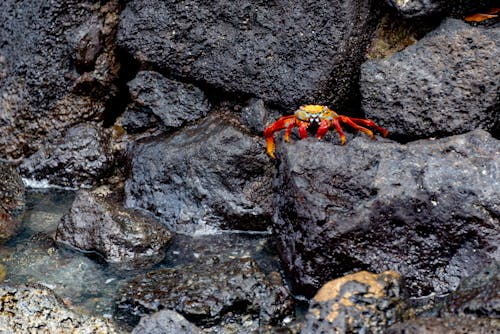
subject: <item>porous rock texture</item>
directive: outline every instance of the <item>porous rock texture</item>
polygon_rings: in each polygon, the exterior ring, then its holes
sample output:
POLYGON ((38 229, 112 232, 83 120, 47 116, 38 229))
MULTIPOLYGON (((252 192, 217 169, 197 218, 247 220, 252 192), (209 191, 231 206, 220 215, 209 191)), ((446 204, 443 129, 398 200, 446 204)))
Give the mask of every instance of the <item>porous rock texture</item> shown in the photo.
POLYGON ((113 152, 109 138, 110 131, 105 130, 89 122, 88 124, 79 124, 69 129, 62 138, 51 138, 35 153, 23 161, 19 168, 21 174, 27 178, 32 180, 46 182, 53 185, 76 188, 93 186, 101 183, 108 174, 114 159, 113 152))
POLYGON ((272 177, 273 169, 263 147, 262 138, 248 134, 235 117, 220 113, 211 115, 198 124, 168 136, 153 138, 137 144, 130 150, 131 162, 130 175, 126 182, 126 203, 128 207, 147 209, 163 222, 178 232, 191 233, 207 229, 265 230, 269 227, 272 210, 272 177))
POLYGON ((50 290, 38 287, 34 287, 22 285, 20 286, 0 285, 0 328, 3 333, 21 334, 24 333, 72 333, 76 334, 115 333, 122 332, 117 328, 108 320, 102 318, 75 313, 66 307, 50 290))
POLYGON ((122 13, 118 33, 118 45, 127 52, 143 67, 148 66, 192 82, 199 82, 229 93, 242 93, 262 98, 266 101, 289 107, 308 102, 345 104, 355 90, 356 78, 374 23, 370 0, 347 1, 282 1, 278 2, 241 0, 228 2, 220 0, 211 2, 192 0, 182 2, 133 0, 128 2, 122 13))
MULTIPOLYGON (((129 122, 133 119, 129 114, 139 113, 151 115, 160 120, 166 130, 176 129, 188 123, 206 116, 210 109, 210 104, 207 100, 203 91, 196 86, 165 78, 159 73, 152 71, 140 71, 133 80, 128 83, 129 91, 132 101, 125 112, 126 118, 129 122)), ((129 128, 133 133, 135 128, 126 122, 124 127, 128 132, 129 128)))
POLYGON ((495 0, 480 0, 476 1, 464 0, 453 1, 441 0, 386 0, 387 3, 397 9, 398 13, 406 18, 426 17, 439 16, 452 15, 457 17, 461 17, 466 14, 472 14, 474 11, 487 10, 495 4, 495 0))
POLYGON ((198 327, 188 321, 180 314, 172 310, 162 310, 151 315, 142 316, 138 325, 134 327, 132 334, 147 334, 164 333, 187 334, 200 334, 203 332, 198 327))
POLYGON ((500 212, 500 195, 498 191, 498 181, 500 142, 483 130, 476 130, 469 133, 433 141, 423 140, 403 145, 390 142, 371 141, 364 136, 357 137, 343 146, 320 142, 315 139, 296 141, 290 144, 278 143, 278 173, 275 182, 275 203, 274 226, 282 258, 296 288, 303 293, 312 294, 327 280, 357 270, 376 272, 394 270, 405 277, 411 296, 422 296, 434 292, 441 294, 456 289, 460 280, 500 257, 498 219, 500 212))
POLYGON ((470 276, 463 279, 457 290, 446 296, 441 303, 438 303, 430 313, 432 316, 427 315, 416 319, 410 319, 394 325, 389 328, 385 333, 390 334, 442 334, 487 334, 500 332, 500 320, 498 316, 500 313, 500 262, 495 262, 490 265, 485 267, 478 272, 470 276))
POLYGON ((420 138, 440 137, 467 132, 479 127, 489 131, 500 127, 500 47, 500 27, 474 27, 460 20, 447 19, 437 28, 413 45, 387 59, 371 60, 364 63, 361 69, 360 87, 362 96, 362 108, 368 117, 389 130, 392 137, 408 141, 420 138))
POLYGON ((240 323, 242 318, 248 315, 257 320, 261 326, 268 324, 276 324, 286 316, 293 314, 293 303, 290 293, 283 283, 279 274, 275 272, 266 275, 262 273, 254 260, 249 257, 224 258, 223 256, 217 256, 207 261, 197 261, 193 263, 172 268, 165 268, 151 271, 145 274, 134 277, 121 289, 117 304, 119 317, 132 324, 137 323, 138 317, 164 309, 172 309, 184 316, 188 320, 202 327, 210 327, 218 324, 235 322, 240 323))
POLYGON ((6 0, 1 2, 0 19, 0 133, 0 157, 16 160, 34 153, 49 136, 63 136, 68 128, 83 122, 98 122, 104 119, 107 105, 117 94, 116 80, 120 66, 116 58, 113 40, 116 30, 118 15, 118 1, 110 1, 102 5, 94 1, 57 0, 46 3, 42 1, 28 1, 6 0))
POLYGON ((0 161, 0 243, 4 242, 14 235, 19 225, 17 217, 22 211, 25 205, 24 196, 24 185, 17 171, 13 167, 6 163, 0 161))
POLYGON ((96 252, 103 256, 106 262, 127 269, 147 268, 161 261, 165 254, 165 248, 172 236, 167 227, 159 222, 147 213, 125 208, 121 205, 122 199, 117 193, 113 193, 105 186, 92 191, 83 190, 79 191, 72 205, 70 212, 63 217, 57 228, 56 241, 86 252, 96 252))
POLYGON ((383 333, 387 327, 401 320, 406 307, 403 301, 403 281, 399 274, 389 271, 377 275, 366 271, 362 271, 327 282, 314 296, 306 316, 305 323, 300 334, 321 334, 368 333, 383 333))

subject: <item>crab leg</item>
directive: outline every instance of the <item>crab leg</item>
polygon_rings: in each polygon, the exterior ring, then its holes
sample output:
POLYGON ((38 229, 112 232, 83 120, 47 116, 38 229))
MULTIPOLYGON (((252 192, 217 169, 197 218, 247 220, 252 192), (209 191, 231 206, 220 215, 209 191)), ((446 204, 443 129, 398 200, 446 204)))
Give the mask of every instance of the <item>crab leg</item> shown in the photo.
POLYGON ((350 118, 354 123, 359 124, 370 127, 374 128, 376 130, 381 133, 383 137, 386 137, 388 135, 389 131, 379 126, 374 122, 372 120, 366 119, 354 118, 350 118))
POLYGON ((286 129, 284 138, 286 142, 289 142, 289 137, 293 128, 296 126, 295 122, 290 122, 287 127, 286 129))
POLYGON ((371 138, 375 137, 374 136, 372 131, 357 124, 350 118, 346 116, 339 115, 339 120, 342 122, 347 124, 356 130, 361 131, 365 133, 371 138))
MULTIPOLYGON (((279 119, 264 130, 264 136, 266 140, 266 148, 269 155, 273 158, 275 158, 274 152, 275 150, 275 146, 274 133, 287 127, 287 132, 289 133, 295 124, 295 115, 289 116, 284 116, 279 119)), ((287 133, 285 133, 285 141, 287 138, 287 133)))
POLYGON ((325 119, 326 120, 322 120, 319 126, 317 131, 316 136, 319 140, 321 140, 327 132, 330 126, 330 122, 329 121, 325 119))
POLYGON ((307 129, 309 125, 309 123, 305 122, 299 122, 299 135, 301 139, 307 138, 307 129))
POLYGON ((339 135, 341 140, 341 145, 344 145, 346 141, 346 138, 344 133, 340 125, 338 118, 334 118, 332 121, 332 124, 339 135))

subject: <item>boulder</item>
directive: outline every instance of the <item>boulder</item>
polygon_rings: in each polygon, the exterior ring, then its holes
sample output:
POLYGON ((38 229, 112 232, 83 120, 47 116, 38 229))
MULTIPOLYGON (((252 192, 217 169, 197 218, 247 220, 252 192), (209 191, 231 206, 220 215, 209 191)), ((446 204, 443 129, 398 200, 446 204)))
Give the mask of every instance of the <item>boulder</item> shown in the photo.
POLYGON ((134 327, 132 334, 157 334, 164 333, 187 334, 200 334, 202 333, 201 329, 186 320, 183 316, 176 312, 171 310, 162 310, 151 315, 147 315, 142 317, 138 325, 134 327))
POLYGON ((386 0, 386 2, 397 10, 399 14, 406 18, 413 18, 432 17, 449 15, 453 15, 457 17, 461 17, 465 14, 469 14, 475 11, 483 9, 483 10, 487 9, 495 4, 495 0, 480 0, 478 1, 462 0, 452 2, 444 0, 406 0, 402 1, 398 0, 386 0))
POLYGON ((83 334, 106 333, 119 333, 122 331, 117 328, 108 320, 101 318, 77 313, 67 308, 50 290, 40 287, 34 287, 25 285, 15 286, 2 284, 0 287, 0 327, 4 332, 16 334, 29 333, 74 333, 83 334))
POLYGON ((188 234, 213 231, 221 229, 262 230, 269 228, 272 211, 272 165, 265 152, 263 138, 250 135, 233 116, 218 113, 209 116, 200 123, 168 136, 152 138, 134 145, 128 154, 131 158, 130 175, 126 182, 126 203, 128 207, 145 209, 151 212, 161 221, 171 227, 176 231, 188 234))
POLYGON ((362 0, 352 1, 285 1, 277 2, 240 0, 229 2, 220 0, 208 3, 200 0, 189 0, 180 5, 176 1, 144 0, 129 0, 122 13, 117 37, 119 46, 134 58, 141 67, 152 67, 164 73, 192 82, 199 82, 228 93, 242 93, 261 98, 266 101, 292 108, 302 103, 328 103, 349 105, 346 100, 357 101, 349 94, 356 93, 356 79, 374 24, 371 1, 362 0))
MULTIPOLYGON (((159 73, 152 71, 141 71, 137 75, 128 85, 132 101, 127 108, 126 112, 127 118, 132 118, 127 114, 133 114, 136 110, 141 114, 148 114, 156 116, 168 130, 176 129, 188 123, 206 116, 211 107, 202 90, 193 85, 183 83, 165 78, 159 73)), ((127 130, 127 122, 126 121, 125 129, 127 130)), ((132 133, 135 128, 131 127, 132 133)))
POLYGON ((306 316, 305 324, 300 333, 305 334, 321 334, 368 333, 384 333, 385 328, 401 320, 406 307, 403 301, 403 286, 401 277, 395 272, 388 271, 378 275, 364 271, 352 274, 330 281, 323 285, 313 298, 306 316))
POLYGON ((500 195, 498 191, 498 179, 500 142, 481 129, 469 133, 438 140, 423 140, 402 145, 380 139, 372 141, 361 135, 341 146, 319 141, 315 138, 286 143, 278 142, 278 171, 275 183, 275 198, 274 229, 283 262, 296 289, 300 292, 310 295, 329 279, 362 270, 377 272, 392 270, 399 272, 408 281, 408 290, 412 296, 424 296, 432 293, 445 294, 457 288, 460 280, 499 258, 500 227, 498 221, 500 210, 500 195))
POLYGON ((77 124, 88 121, 99 122, 108 117, 105 113, 109 103, 119 94, 116 82, 120 66, 115 53, 114 38, 118 21, 119 4, 115 0, 100 4, 90 0, 55 0, 48 5, 40 1, 29 1, 5 0, 0 3, 0 131, 3 134, 0 139, 0 157, 12 159, 24 158, 38 150, 48 137, 62 137, 67 129, 77 124))
POLYGON ((53 142, 49 142, 34 154, 29 157, 20 165, 19 170, 24 177, 40 182, 44 182, 54 185, 73 188, 88 187, 101 183, 106 176, 110 173, 114 158, 108 131, 90 123, 77 125, 69 129, 62 139, 54 139, 53 142))
POLYGON ((443 298, 441 303, 436 304, 433 308, 426 307, 428 313, 433 314, 430 316, 425 314, 415 319, 410 319, 392 326, 384 333, 391 334, 442 334, 487 334, 500 332, 500 319, 497 318, 500 313, 500 262, 496 262, 463 279, 460 284, 457 290, 448 295, 443 298))
POLYGON ((389 130, 391 136, 406 141, 422 138, 441 137, 468 132, 478 127, 489 130, 499 127, 498 111, 500 107, 500 64, 497 60, 500 56, 500 27, 474 27, 459 20, 447 19, 440 26, 413 45, 387 59, 372 60, 364 63, 361 69, 360 87, 362 98, 362 109, 369 118, 389 130))
POLYGON ((78 192, 69 213, 62 218, 57 228, 56 241, 86 252, 96 252, 103 256, 106 262, 128 269, 147 268, 161 261, 165 255, 165 249, 172 236, 167 227, 145 212, 125 208, 120 204, 122 199, 104 186, 93 191, 82 190, 78 192))
POLYGON ((121 289, 117 303, 117 318, 132 324, 137 323, 138 317, 164 309, 174 310, 182 315, 188 320, 199 326, 206 327, 233 322, 241 323, 242 317, 249 314, 253 318, 258 319, 260 325, 275 324, 282 320, 285 316, 293 314, 293 302, 288 289, 284 286, 280 276, 277 272, 273 272, 266 276, 262 273, 253 259, 249 257, 235 258, 223 258, 219 256, 206 261, 196 261, 191 264, 169 268, 158 269, 133 278, 121 289))

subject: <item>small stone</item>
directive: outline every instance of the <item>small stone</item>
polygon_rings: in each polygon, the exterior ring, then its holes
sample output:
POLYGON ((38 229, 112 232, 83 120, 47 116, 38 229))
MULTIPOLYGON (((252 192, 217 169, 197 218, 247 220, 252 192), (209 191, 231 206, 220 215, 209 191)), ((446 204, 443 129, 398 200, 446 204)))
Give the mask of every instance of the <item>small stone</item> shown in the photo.
POLYGON ((300 334, 325 334, 330 333, 334 334, 351 333, 382 333, 386 327, 400 320, 405 308, 402 298, 402 281, 400 275, 392 271, 388 271, 378 275, 364 271, 348 275, 328 282, 320 289, 314 297, 306 317, 306 322, 300 334))

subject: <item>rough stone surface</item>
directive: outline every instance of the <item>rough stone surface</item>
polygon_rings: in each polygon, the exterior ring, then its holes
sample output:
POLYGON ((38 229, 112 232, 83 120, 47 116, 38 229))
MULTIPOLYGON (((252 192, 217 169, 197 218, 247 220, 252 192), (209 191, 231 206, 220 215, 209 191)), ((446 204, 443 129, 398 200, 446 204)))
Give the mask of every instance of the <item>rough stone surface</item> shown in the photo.
POLYGON ((420 138, 439 137, 467 132, 479 127, 489 131, 498 126, 500 79, 500 27, 473 27, 459 20, 448 19, 438 28, 413 45, 387 59, 369 61, 363 64, 361 71, 360 87, 362 96, 362 107, 367 116, 383 127, 387 128, 392 136, 408 141, 420 138))
POLYGON ((494 334, 500 332, 500 319, 487 319, 483 318, 473 319, 466 317, 451 317, 449 318, 421 318, 407 321, 393 325, 384 332, 386 334, 494 334))
POLYGON ((240 120, 242 124, 255 134, 259 135, 263 135, 264 128, 269 125, 278 119, 282 115, 276 111, 267 107, 262 99, 257 99, 253 98, 249 99, 241 110, 240 115, 240 120))
POLYGON ((137 109, 150 112, 158 117, 167 129, 173 129, 181 127, 187 123, 206 116, 210 109, 210 104, 205 97, 203 91, 195 86, 168 79, 156 72, 150 71, 141 71, 137 75, 128 85, 132 101, 132 105, 128 108, 133 110, 137 109))
POLYGON ((108 132, 99 127, 90 123, 88 124, 83 124, 70 128, 62 139, 57 139, 52 143, 46 145, 24 161, 19 168, 21 174, 26 178, 35 180, 48 182, 49 184, 70 187, 87 187, 100 183, 104 177, 108 174, 113 162, 113 155, 108 132))
POLYGON ((3 135, 0 138, 0 157, 14 159, 25 157, 35 152, 49 136, 59 136, 72 126, 85 121, 99 121, 103 119, 107 103, 116 96, 117 90, 114 82, 118 74, 119 66, 114 53, 114 38, 118 21, 118 8, 117 1, 111 1, 101 5, 95 1, 61 0, 51 1, 49 5, 42 1, 28 1, 6 0, 0 3, 0 130, 3 135))
POLYGON ((467 317, 480 317, 495 318, 499 321, 496 325, 500 325, 500 294, 500 262, 496 262, 471 276, 462 280, 458 289, 449 296, 444 306, 440 311, 440 315, 444 317, 452 316, 467 317))
POLYGON ((362 135, 341 146, 310 139, 278 144, 279 169, 275 183, 275 205, 274 226, 282 258, 296 288, 303 293, 311 294, 327 280, 353 271, 366 270, 373 272, 395 270, 407 279, 409 292, 414 296, 423 296, 433 292, 444 294, 456 288, 460 280, 500 257, 499 234, 500 195, 498 191, 500 142, 481 129, 466 134, 433 141, 424 140, 402 145, 381 140, 371 141, 362 135))
POLYGON ((132 334, 157 334, 164 333, 187 334, 202 334, 201 330, 193 324, 187 321, 183 316, 176 312, 171 310, 162 310, 151 315, 147 315, 142 317, 138 325, 133 329, 132 334))
POLYGON ((117 302, 118 317, 132 324, 137 321, 137 317, 163 309, 172 309, 183 315, 188 320, 200 326, 208 327, 223 323, 239 322, 247 313, 258 319, 261 325, 277 323, 286 316, 293 313, 293 303, 290 293, 283 283, 279 274, 275 272, 271 273, 266 277, 259 269, 254 260, 249 257, 226 259, 219 257, 215 257, 208 261, 199 261, 192 264, 173 268, 158 269, 136 277, 129 281, 122 289, 117 302))
POLYGON ((121 199, 119 195, 112 193, 104 186, 91 192, 83 190, 79 191, 68 214, 63 217, 57 228, 56 240, 75 248, 89 252, 94 251, 102 255, 107 262, 126 268, 145 268, 161 261, 165 254, 165 248, 171 238, 171 234, 167 227, 146 213, 124 208, 121 204, 121 199))
POLYGON ((248 135, 245 130, 234 118, 220 114, 212 115, 194 127, 187 128, 171 136, 155 138, 136 145, 131 151, 131 172, 126 184, 126 206, 149 210, 162 221, 178 232, 191 233, 209 228, 252 230, 264 230, 268 228, 272 211, 272 166, 264 150, 262 138, 248 135))
POLYGON ((461 17, 465 14, 469 14, 477 10, 486 9, 494 5, 495 1, 493 0, 480 0, 478 1, 462 0, 452 2, 445 0, 386 0, 387 3, 397 9, 400 14, 406 18, 427 17, 439 15, 442 16, 448 14, 456 15, 461 17))
POLYGON ((301 334, 325 334, 330 333, 334 334, 351 333, 384 333, 385 328, 401 319, 405 308, 402 289, 402 280, 398 273, 388 271, 378 275, 363 271, 333 280, 325 284, 316 294, 311 302, 301 334))
POLYGON ((271 102, 295 107, 300 103, 310 102, 338 104, 347 100, 349 94, 353 92, 360 63, 373 28, 371 1, 284 1, 278 2, 241 0, 229 2, 220 0, 209 3, 198 0, 189 0, 181 4, 174 1, 155 1, 134 0, 129 2, 122 13, 118 34, 118 44, 144 66, 150 66, 190 81, 202 82, 224 91, 250 94, 271 102))
POLYGON ((24 196, 24 185, 17 171, 8 164, 0 161, 0 243, 1 243, 11 238, 16 232, 20 222, 16 218, 22 211, 25 205, 24 196))
POLYGON ((0 285, 0 327, 3 333, 21 334, 22 333, 73 333, 77 334, 114 333, 120 332, 110 321, 96 317, 78 314, 66 308, 55 296, 50 290, 36 287, 24 286, 20 286, 0 285))
POLYGON ((0 161, 0 208, 4 209, 7 213, 18 214, 23 210, 25 204, 24 195, 24 190, 25 190, 23 182, 17 171, 13 167, 6 163, 0 161))

